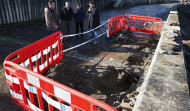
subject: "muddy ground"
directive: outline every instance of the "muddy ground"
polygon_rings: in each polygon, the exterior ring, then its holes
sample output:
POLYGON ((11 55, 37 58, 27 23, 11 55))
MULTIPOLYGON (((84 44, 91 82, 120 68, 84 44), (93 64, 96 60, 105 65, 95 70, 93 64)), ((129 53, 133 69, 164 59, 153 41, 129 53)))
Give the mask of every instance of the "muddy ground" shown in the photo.
MULTIPOLYGON (((136 96, 138 95, 140 86, 137 85, 139 79, 147 69, 150 63, 155 50, 157 45, 159 36, 153 36, 149 34, 126 32, 115 34, 113 38, 108 40, 113 45, 119 45, 125 46, 122 52, 114 52, 114 50, 121 50, 120 47, 110 48, 109 53, 104 56, 100 56, 99 61, 95 62, 84 61, 80 58, 81 52, 71 54, 66 55, 61 63, 57 65, 52 66, 43 74, 54 80, 72 88, 90 96, 97 99, 107 103, 112 106, 120 110, 122 109, 122 103, 129 103, 129 110, 131 110, 134 105, 136 100, 136 96), (112 65, 116 60, 121 65, 115 64, 117 65, 112 65), (79 57, 72 57, 73 54, 79 55, 79 57), (114 61, 110 61, 113 59, 114 61)), ((94 50, 86 50, 90 53, 94 50)), ((82 57, 89 55, 87 54, 82 57)), ((105 47, 101 48, 102 49, 105 47)), ((88 58, 90 57, 85 57, 88 58)))
MULTIPOLYGON (((67 75, 71 73, 71 77, 82 78, 75 82, 80 85, 79 86, 74 83, 69 84, 69 81, 64 83, 64 78, 56 80, 64 84, 74 88, 74 89, 78 90, 98 99, 102 100, 111 105, 118 108, 119 104, 123 101, 125 103, 130 103, 133 107, 136 94, 136 89, 140 84, 136 84, 141 75, 142 75, 150 63, 157 43, 157 39, 152 39, 151 35, 133 34, 137 37, 128 39, 123 43, 122 37, 117 40, 116 36, 122 36, 117 34, 115 37, 108 39, 104 36, 100 38, 100 43, 98 46, 90 44, 84 46, 71 51, 65 53, 63 59, 60 64, 50 70, 46 75, 51 78, 54 79, 61 75, 67 75), (93 84, 103 80, 108 76, 113 82, 115 92, 110 89, 105 93, 102 89, 105 87, 110 87, 110 84, 101 83, 103 88, 93 84), (122 78, 124 78, 126 86, 122 86, 122 89, 118 84, 119 78, 123 80, 122 78), (71 68, 76 69, 76 72, 70 72, 71 68), (69 72, 63 74, 65 67, 69 72), (83 77, 88 79, 88 81, 80 82, 84 80, 83 77), (127 81, 128 77, 130 77, 131 82, 127 81)), ((45 24, 44 20, 38 20, 36 21, 26 22, 19 24, 15 24, 0 26, 0 64, 1 62, 0 71, 0 78, 1 82, 0 87, 0 110, 20 110, 12 101, 10 97, 9 88, 6 83, 6 80, 4 74, 4 70, 2 64, 7 55, 21 48, 46 36, 48 32, 46 31, 45 24)), ((167 17, 172 4, 160 4, 158 5, 147 5, 137 6, 127 10, 109 10, 101 12, 101 22, 107 21, 108 17, 116 16, 122 14, 132 14, 148 16, 160 17, 165 21, 167 17)), ((77 39, 73 38, 68 41, 64 41, 64 47, 65 49, 88 40, 90 35, 86 34, 84 40, 80 39, 76 40, 77 39)), ((100 33, 104 32, 107 28, 106 26, 101 28, 100 33)), ((73 21, 72 26, 73 30, 75 26, 73 21)), ((85 24, 85 30, 87 30, 87 24, 85 24)), ((59 30, 62 31, 62 25, 59 30)), ((72 30, 72 34, 76 31, 72 30)), ((111 81, 107 80, 108 83, 111 81)), ((87 21, 87 18, 84 20, 87 21)), ((131 109, 132 107, 128 107, 131 109)))

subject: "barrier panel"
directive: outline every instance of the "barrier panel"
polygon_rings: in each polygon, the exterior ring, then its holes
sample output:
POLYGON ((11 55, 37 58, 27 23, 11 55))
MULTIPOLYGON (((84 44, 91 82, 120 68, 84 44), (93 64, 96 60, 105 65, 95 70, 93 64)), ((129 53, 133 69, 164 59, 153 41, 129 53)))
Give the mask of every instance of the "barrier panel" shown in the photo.
POLYGON ((143 16, 133 15, 127 14, 129 15, 125 15, 125 29, 127 30, 141 32, 153 34, 160 34, 162 27, 162 20, 161 18, 151 17, 143 16))
POLYGON ((145 33, 156 34, 160 34, 162 27, 162 19, 154 17, 150 17, 144 16, 133 15, 127 14, 126 16, 122 15, 110 18, 108 24, 108 36, 112 36, 114 34, 123 30, 124 29, 131 31, 141 32, 145 33))
POLYGON ((51 35, 34 43, 14 52, 7 57, 4 62, 5 74, 10 90, 11 96, 13 100, 22 110, 33 111, 33 110, 38 111, 48 110, 51 111, 57 110, 68 111, 82 111, 80 110, 89 111, 98 111, 100 108, 109 111, 115 111, 117 110, 105 103, 90 97, 86 95, 68 87, 55 81, 44 76, 42 74, 50 65, 57 64, 60 62, 63 57, 63 50, 62 35, 61 31, 51 35))
POLYGON ((122 31, 124 28, 124 22, 125 20, 124 15, 119 15, 121 16, 112 17, 109 19, 108 24, 108 35, 111 36, 115 33, 122 31))
MULTIPOLYGON (((67 51, 85 44, 91 41, 91 40, 88 41, 63 51, 63 41, 62 43, 64 37, 60 31, 56 33, 51 35, 14 52, 7 57, 4 62, 5 74, 10 90, 11 96, 14 102, 23 110, 27 110, 32 111, 32 110, 39 111, 47 110, 52 111, 56 110, 71 111, 82 111, 80 110, 89 111, 99 111, 100 109, 110 111, 115 111, 117 110, 105 103, 90 97, 66 86, 46 77, 42 75, 47 68, 54 64, 58 64, 62 60, 63 56, 63 52, 67 51)), ((159 34, 161 30, 162 26, 162 19, 153 17, 149 17, 132 15, 121 15, 114 17, 110 18, 108 22, 108 35, 110 36, 125 29, 129 30, 154 34, 159 34)), ((107 32, 105 32, 97 37, 99 37, 107 32)))

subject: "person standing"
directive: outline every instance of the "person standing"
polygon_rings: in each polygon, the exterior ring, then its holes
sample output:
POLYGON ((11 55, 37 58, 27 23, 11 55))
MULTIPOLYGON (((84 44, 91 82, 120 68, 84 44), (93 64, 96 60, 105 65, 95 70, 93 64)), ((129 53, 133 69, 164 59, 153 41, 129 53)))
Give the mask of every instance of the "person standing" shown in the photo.
MULTIPOLYGON (((83 23, 85 15, 84 10, 81 6, 81 4, 79 3, 77 3, 77 6, 75 10, 74 11, 74 16, 76 24, 76 34, 80 33, 79 32, 79 26, 81 30, 81 33, 83 33, 84 30, 83 25, 84 21, 83 23)), ((81 35, 82 39, 83 37, 84 39, 83 34, 81 35)), ((77 38, 78 40, 78 35, 76 36, 77 38)))
POLYGON ((71 7, 70 8, 70 4, 71 3, 67 2, 65 3, 65 7, 62 8, 61 13, 61 17, 63 21, 63 31, 66 36, 66 34, 69 35, 70 34, 71 22, 73 14, 73 11, 71 7))
POLYGON ((54 0, 50 0, 48 3, 48 7, 44 9, 45 19, 46 23, 46 27, 49 32, 49 36, 50 35, 56 32, 58 28, 58 25, 62 22, 60 20, 55 14, 54 7, 55 9, 55 4, 54 0))
MULTIPOLYGON (((96 9, 95 2, 94 1, 90 1, 89 4, 89 8, 87 12, 88 17, 89 16, 88 20, 89 18, 88 23, 88 27, 89 29, 93 29, 99 26, 100 24, 100 20, 99 11, 97 7, 96 9)), ((98 30, 100 29, 97 29, 91 32, 92 36, 91 34, 91 39, 92 39, 98 36, 99 35, 99 31, 98 30)), ((96 45, 99 44, 99 39, 98 38, 92 43, 96 45)))

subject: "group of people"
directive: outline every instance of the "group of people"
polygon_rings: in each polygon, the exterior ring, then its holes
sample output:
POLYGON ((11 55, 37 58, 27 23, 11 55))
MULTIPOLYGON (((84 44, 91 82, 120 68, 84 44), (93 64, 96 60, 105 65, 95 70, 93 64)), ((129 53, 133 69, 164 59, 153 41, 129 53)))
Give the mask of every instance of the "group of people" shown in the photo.
MULTIPOLYGON (((65 8, 64 6, 61 10, 61 20, 57 17, 54 10, 55 6, 55 2, 52 0, 51 0, 48 2, 48 6, 49 7, 45 8, 45 18, 47 30, 49 31, 49 35, 53 34, 53 33, 57 32, 58 29, 60 24, 63 24, 63 34, 66 35, 70 35, 71 33, 71 26, 72 18, 73 16, 75 20, 76 30, 76 34, 80 33, 79 32, 79 27, 81 31, 83 33, 84 29, 84 22, 85 14, 84 10, 79 2, 77 5, 75 9, 74 10, 70 7, 70 3, 68 2, 65 3, 65 8)), ((100 24, 100 20, 98 8, 96 8, 96 5, 94 1, 90 1, 89 4, 89 8, 86 14, 88 15, 88 30, 93 29, 99 26, 100 24)), ((98 29, 97 29, 91 32, 91 39, 92 39, 99 35, 98 29)), ((95 39, 93 42, 93 44, 99 44, 99 39, 95 39)), ((81 33, 81 37, 83 40, 84 36, 81 33)), ((78 35, 76 37, 78 40, 78 35)), ((68 37, 67 39, 69 39, 68 37)))

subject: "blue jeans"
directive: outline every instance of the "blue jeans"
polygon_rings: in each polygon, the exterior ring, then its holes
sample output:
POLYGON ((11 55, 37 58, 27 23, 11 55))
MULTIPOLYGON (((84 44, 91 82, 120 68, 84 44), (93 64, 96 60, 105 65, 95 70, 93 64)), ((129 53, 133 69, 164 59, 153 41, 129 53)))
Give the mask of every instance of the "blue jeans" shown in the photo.
MULTIPOLYGON (((95 30, 91 32, 91 39, 95 38, 95 37, 99 36, 99 34, 98 30, 95 30)), ((98 42, 99 42, 99 38, 98 38, 96 39, 94 40, 98 42)))
POLYGON ((58 31, 49 31, 49 35, 53 34, 58 31))

